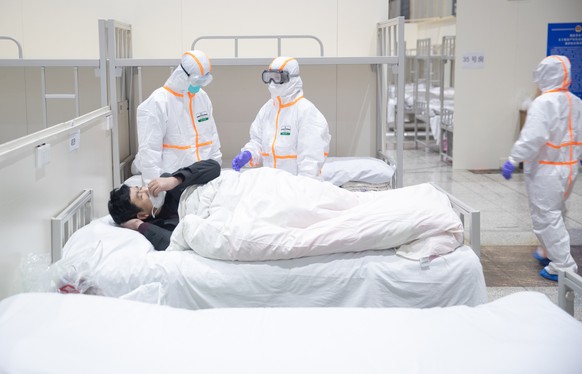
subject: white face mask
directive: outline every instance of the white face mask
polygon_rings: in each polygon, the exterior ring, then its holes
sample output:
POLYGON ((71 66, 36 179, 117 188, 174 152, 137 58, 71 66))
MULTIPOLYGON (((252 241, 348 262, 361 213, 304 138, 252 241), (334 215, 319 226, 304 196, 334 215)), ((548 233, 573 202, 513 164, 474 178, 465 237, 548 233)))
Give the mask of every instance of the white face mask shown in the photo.
POLYGON ((268 89, 271 94, 271 98, 276 98, 277 96, 281 96, 285 93, 286 89, 286 84, 277 84, 271 81, 268 85, 268 89))
POLYGON ((162 207, 165 199, 166 192, 164 191, 159 193, 158 194, 157 198, 152 195, 150 195, 150 201, 151 201, 153 205, 152 210, 152 218, 155 218, 155 211, 162 207))

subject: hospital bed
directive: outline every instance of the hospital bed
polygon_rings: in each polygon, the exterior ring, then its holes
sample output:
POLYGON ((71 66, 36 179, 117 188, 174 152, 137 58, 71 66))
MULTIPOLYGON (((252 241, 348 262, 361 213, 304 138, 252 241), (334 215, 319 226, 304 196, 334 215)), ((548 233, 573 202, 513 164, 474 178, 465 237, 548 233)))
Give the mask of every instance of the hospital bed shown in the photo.
MULTIPOLYGON (((425 309, 409 308, 231 308, 193 311, 97 296, 47 293, 18 294, 0 302, 0 371, 10 373, 33 372, 83 373, 150 372, 186 373, 194 371, 208 373, 473 373, 579 373, 582 366, 582 324, 552 302, 543 294, 529 291, 515 293, 476 307, 458 306, 425 309)), ((578 288, 582 284, 577 276, 578 288)))
MULTIPOLYGON (((109 190, 123 181, 121 170, 131 163, 131 146, 133 139, 128 125, 133 119, 132 111, 128 109, 129 103, 139 99, 138 90, 142 82, 134 79, 140 75, 141 67, 177 66, 177 59, 150 59, 140 60, 131 58, 131 26, 112 20, 99 20, 99 58, 89 60, 54 60, 6 59, 0 61, 0 69, 39 69, 39 81, 31 90, 38 86, 39 95, 26 91, 23 95, 27 97, 38 97, 39 111, 26 112, 26 118, 35 118, 47 128, 2 145, 0 152, 1 174, 8 179, 16 173, 26 178, 26 188, 10 189, 14 196, 36 196, 32 198, 7 200, 3 206, 9 210, 18 209, 19 215, 5 217, 3 222, 8 229, 3 239, 15 251, 2 254, 3 283, 0 287, 0 296, 4 297, 24 288, 26 281, 18 269, 29 262, 29 256, 49 255, 52 240, 54 248, 64 245, 65 239, 86 221, 77 217, 78 223, 69 222, 67 228, 55 224, 51 232, 50 218, 67 219, 56 214, 84 188, 93 188, 92 198, 96 200, 91 209, 99 218, 106 214, 106 203, 109 190), (54 76, 42 75, 53 67, 67 75, 73 70, 72 80, 84 83, 84 73, 91 73, 91 89, 87 90, 83 85, 72 85, 74 93, 57 94, 61 85, 52 86, 54 76), (71 113, 57 113, 69 116, 67 121, 54 125, 53 104, 55 100, 73 102, 71 113), (30 191, 41 190, 50 195, 52 199, 36 199, 41 196, 30 191), (83 115, 87 108, 83 102, 99 108, 83 115), (41 147, 51 150, 42 156, 41 147), (59 180, 69 180, 64 186, 59 180), (77 70, 83 72, 77 79, 77 70), (95 159, 94 154, 104 155, 95 159)), ((316 66, 327 65, 337 67, 356 65, 367 74, 377 74, 378 83, 377 88, 378 103, 385 102, 385 70, 396 71, 404 68, 403 53, 399 52, 403 45, 404 19, 400 18, 378 23, 378 55, 358 57, 299 57, 302 66, 316 66)), ((376 150, 372 145, 375 141, 366 139, 380 159, 393 159, 394 164, 385 164, 376 172, 374 166, 355 170, 357 176, 341 166, 342 173, 348 172, 350 183, 366 184, 365 189, 388 187, 382 182, 370 182, 370 178, 388 178, 386 172, 393 173, 389 184, 392 188, 402 186, 402 142, 397 148, 393 158, 384 146, 381 126, 385 125, 384 119, 378 114, 377 122, 376 150), (395 169, 385 169, 391 165, 396 165, 395 169)), ((271 58, 218 58, 213 60, 213 66, 267 66, 271 58)), ((24 86, 21 82, 12 84, 18 88, 24 86)), ((26 121, 27 126, 17 126, 22 129, 31 128, 26 121)), ((368 158, 378 165, 379 159, 368 158)), ((332 172, 332 177, 337 178, 340 174, 332 172)), ((342 159, 351 165, 351 159, 342 159)), ((378 109, 377 114, 386 112, 378 109)))
POLYGON ((52 289, 61 292, 80 292, 155 303, 190 309, 229 307, 424 307, 456 305, 477 305, 486 302, 486 289, 481 265, 479 261, 479 214, 450 195, 452 206, 470 231, 469 242, 444 256, 411 260, 397 255, 394 249, 353 253, 341 253, 285 260, 250 262, 222 261, 202 257, 193 251, 177 252, 156 252, 145 238, 137 232, 117 227, 109 215, 93 220, 88 225, 77 224, 91 205, 91 193, 85 192, 53 221, 53 232, 61 236, 54 238, 53 258, 58 261, 51 266, 52 289))

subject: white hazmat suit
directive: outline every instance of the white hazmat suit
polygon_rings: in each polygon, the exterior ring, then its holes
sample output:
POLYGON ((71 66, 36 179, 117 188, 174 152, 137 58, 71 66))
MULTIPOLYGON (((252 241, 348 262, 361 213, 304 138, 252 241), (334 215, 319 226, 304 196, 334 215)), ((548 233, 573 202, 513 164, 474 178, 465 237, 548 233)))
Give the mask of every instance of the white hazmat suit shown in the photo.
POLYGON ((262 106, 250 128, 250 141, 242 148, 242 152, 249 151, 251 155, 249 166, 264 166, 286 170, 295 175, 302 175, 322 180, 321 170, 329 151, 329 146, 331 137, 326 119, 313 103, 303 96, 302 81, 299 75, 299 64, 294 58, 286 57, 277 57, 271 63, 269 70, 287 72, 289 76, 289 81, 281 84, 271 81, 268 86, 272 99, 262 106))
POLYGON ((212 78, 210 74, 212 67, 210 61, 204 52, 196 50, 183 53, 180 65, 173 72, 163 86, 155 90, 137 109, 138 152, 134 160, 132 172, 141 173, 146 183, 164 173, 170 173, 201 160, 212 159, 221 163, 222 154, 211 102, 206 92, 199 87, 208 84, 212 78))
POLYGON ((579 160, 582 155, 582 100, 570 92, 568 88, 571 82, 571 63, 565 56, 550 56, 543 59, 534 72, 534 80, 542 94, 533 101, 528 111, 526 122, 518 139, 511 149, 509 161, 514 167, 520 162, 524 162, 525 183, 529 199, 530 210, 534 232, 545 249, 551 262, 542 270, 553 276, 557 274, 557 269, 577 271, 577 265, 570 253, 570 238, 564 222, 565 203, 569 196, 579 168, 579 160))

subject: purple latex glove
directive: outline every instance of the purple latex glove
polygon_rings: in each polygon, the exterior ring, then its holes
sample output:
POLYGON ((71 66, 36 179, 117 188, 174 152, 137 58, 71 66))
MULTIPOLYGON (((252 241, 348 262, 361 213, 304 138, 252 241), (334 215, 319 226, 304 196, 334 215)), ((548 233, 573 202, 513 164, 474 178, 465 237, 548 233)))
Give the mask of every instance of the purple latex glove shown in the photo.
POLYGON ((508 180, 511 179, 513 173, 515 169, 515 167, 510 161, 506 161, 502 168, 501 172, 504 178, 508 180))
POLYGON ((237 155, 233 160, 232 162, 232 166, 233 170, 238 171, 251 160, 252 156, 250 152, 246 150, 237 155))

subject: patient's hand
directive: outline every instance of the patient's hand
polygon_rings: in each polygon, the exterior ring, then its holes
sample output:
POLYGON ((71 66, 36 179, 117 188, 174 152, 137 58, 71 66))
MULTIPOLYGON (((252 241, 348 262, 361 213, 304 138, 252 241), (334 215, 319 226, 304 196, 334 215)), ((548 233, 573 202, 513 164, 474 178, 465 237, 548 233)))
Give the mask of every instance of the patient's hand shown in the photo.
POLYGON ((178 186, 181 182, 180 178, 174 177, 162 177, 152 180, 148 185, 148 190, 153 196, 157 196, 160 192, 164 191, 168 191, 178 186))
POLYGON ((122 227, 130 229, 137 231, 139 227, 143 222, 141 219, 135 218, 133 219, 131 219, 121 224, 122 227))

